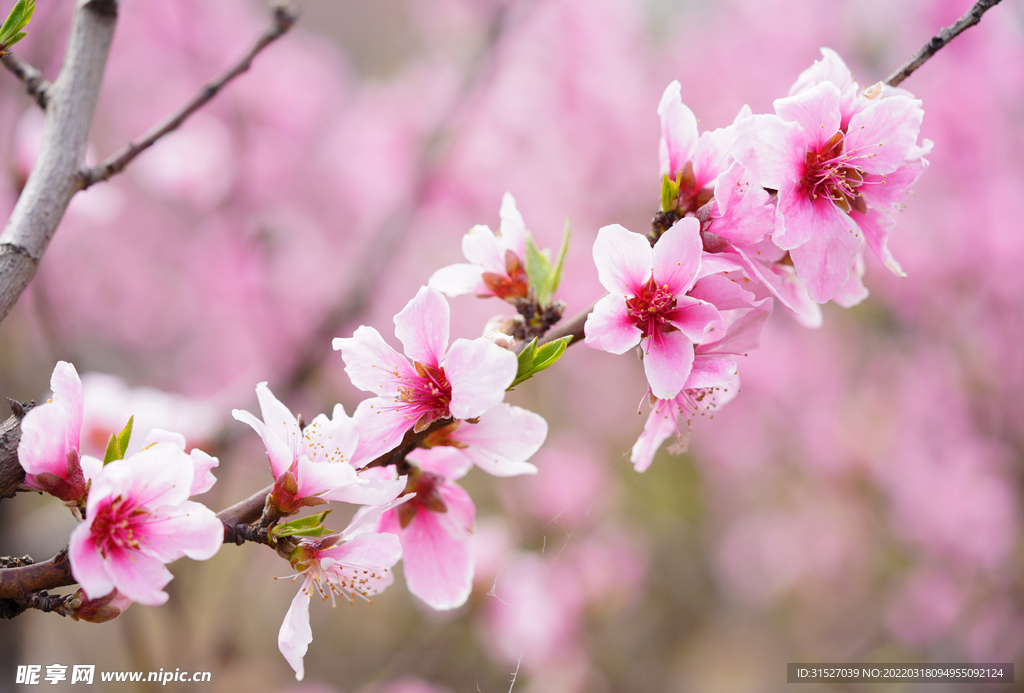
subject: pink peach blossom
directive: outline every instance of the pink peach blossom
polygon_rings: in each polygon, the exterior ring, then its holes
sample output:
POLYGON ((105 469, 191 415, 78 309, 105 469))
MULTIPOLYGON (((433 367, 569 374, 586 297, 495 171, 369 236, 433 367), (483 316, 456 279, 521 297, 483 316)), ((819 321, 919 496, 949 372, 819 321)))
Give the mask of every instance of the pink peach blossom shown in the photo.
POLYGON ((265 381, 256 388, 263 418, 262 422, 246 410, 232 410, 234 418, 248 424, 259 434, 265 445, 275 481, 272 499, 279 511, 285 514, 297 512, 303 506, 322 504, 331 500, 364 504, 379 505, 394 499, 404 486, 400 481, 360 478, 353 463, 359 439, 355 423, 345 412, 341 405, 336 405, 331 420, 321 413, 302 429, 297 419, 270 391, 265 381))
POLYGON ((675 397, 683 387, 689 375, 694 357, 694 344, 704 341, 711 330, 726 327, 718 311, 712 303, 687 295, 698 279, 701 267, 702 242, 700 236, 700 224, 695 218, 684 218, 661 236, 653 248, 643 236, 631 233, 619 225, 605 226, 599 232, 593 250, 600 281, 611 294, 598 301, 585 326, 586 342, 591 347, 620 354, 643 342, 644 368, 652 391, 660 400, 675 397))
POLYGON ((160 605, 169 597, 162 589, 173 577, 163 565, 184 556, 204 561, 218 552, 223 540, 223 525, 213 512, 201 504, 187 500, 196 470, 192 459, 172 443, 158 442, 128 458, 109 463, 93 477, 86 504, 86 518, 72 533, 68 549, 72 574, 90 599, 102 598, 116 588, 125 597, 143 604, 160 605))
POLYGON ((341 351, 349 377, 355 386, 379 396, 360 402, 355 415, 360 437, 359 456, 372 459, 396 447, 408 430, 422 431, 435 420, 450 417, 465 419, 477 417, 503 400, 505 391, 515 377, 518 367, 516 355, 484 338, 472 340, 458 339, 448 348, 450 311, 447 301, 436 289, 422 287, 417 294, 395 318, 396 334, 412 364, 386 343, 374 327, 360 326, 352 338, 335 338, 334 348, 341 351))

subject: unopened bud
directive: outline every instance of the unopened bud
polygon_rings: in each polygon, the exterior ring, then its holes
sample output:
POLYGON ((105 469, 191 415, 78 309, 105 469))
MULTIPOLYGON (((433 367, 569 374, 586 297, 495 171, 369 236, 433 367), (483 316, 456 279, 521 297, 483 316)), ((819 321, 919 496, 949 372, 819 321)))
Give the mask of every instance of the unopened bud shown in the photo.
POLYGON ((67 603, 70 613, 68 614, 72 619, 85 621, 93 623, 102 623, 112 620, 120 615, 133 603, 131 599, 121 594, 115 589, 105 596, 90 600, 82 589, 78 589, 67 603))
POLYGON ((501 348, 508 350, 513 350, 515 343, 515 339, 510 335, 497 331, 486 333, 484 337, 501 348))

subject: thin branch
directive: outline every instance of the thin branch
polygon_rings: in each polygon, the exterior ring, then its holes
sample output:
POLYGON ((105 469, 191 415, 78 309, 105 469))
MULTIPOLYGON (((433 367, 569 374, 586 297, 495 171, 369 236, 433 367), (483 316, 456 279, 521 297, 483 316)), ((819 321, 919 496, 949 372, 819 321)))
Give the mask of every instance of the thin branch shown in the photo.
POLYGON ((105 181, 124 170, 137 156, 150 147, 162 137, 172 132, 182 125, 186 119, 214 98, 230 81, 249 70, 255 57, 268 46, 289 31, 297 19, 297 10, 287 5, 280 5, 274 8, 274 18, 272 23, 257 40, 247 54, 242 57, 238 62, 218 77, 207 84, 176 112, 167 117, 139 139, 130 143, 97 166, 83 170, 81 174, 81 189, 85 189, 98 182, 105 181))
POLYGON ((78 0, 74 11, 65 59, 58 78, 46 90, 47 104, 42 143, 36 162, 0 238, 0 321, 5 318, 34 275, 45 251, 72 197, 80 188, 80 169, 115 26, 118 6, 117 0, 78 0))
POLYGON ((52 87, 51 83, 44 79, 41 72, 36 68, 25 61, 18 55, 7 51, 0 62, 13 74, 25 84, 27 92, 44 111, 47 107, 48 99, 48 92, 52 87))
POLYGON ((556 325, 548 332, 538 340, 538 345, 542 345, 548 343, 566 336, 572 336, 573 338, 569 346, 583 341, 585 337, 584 328, 587 318, 594 309, 596 302, 591 306, 577 314, 565 322, 556 325))
POLYGON ((977 24, 984 13, 999 3, 1002 0, 978 0, 966 13, 951 26, 943 29, 926 44, 909 60, 886 80, 886 84, 893 87, 897 86, 953 39, 968 28, 977 24))

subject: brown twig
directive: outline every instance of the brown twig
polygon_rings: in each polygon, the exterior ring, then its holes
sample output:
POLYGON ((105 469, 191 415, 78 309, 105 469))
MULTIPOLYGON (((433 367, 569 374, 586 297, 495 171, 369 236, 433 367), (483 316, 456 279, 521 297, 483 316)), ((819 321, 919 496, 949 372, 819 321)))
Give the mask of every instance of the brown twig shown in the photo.
POLYGON ((274 8, 274 18, 272 23, 260 36, 246 55, 218 77, 207 84, 176 112, 170 115, 137 140, 130 143, 95 167, 84 169, 81 173, 81 189, 85 189, 98 182, 105 181, 124 170, 137 156, 150 147, 162 137, 175 130, 184 123, 186 119, 210 101, 233 79, 249 70, 255 57, 269 45, 289 31, 297 18, 297 11, 287 5, 280 5, 274 8))
POLYGON ((25 473, 17 457, 17 452, 21 434, 20 423, 26 411, 32 407, 33 403, 20 403, 13 400, 9 400, 13 412, 12 416, 0 424, 0 499, 12 497, 16 494, 25 477, 25 473))
POLYGON ((36 68, 25 61, 18 55, 7 51, 0 62, 13 74, 24 83, 27 92, 44 111, 47 107, 48 92, 52 87, 51 83, 44 79, 41 72, 36 68))
POLYGON ((567 336, 572 336, 573 338, 569 346, 583 341, 585 337, 584 328, 587 318, 596 306, 596 302, 586 309, 580 312, 568 320, 555 326, 543 336, 538 339, 538 345, 542 345, 567 336))
POLYGON ((1002 0, 978 0, 966 13, 951 26, 943 29, 936 35, 901 67, 888 77, 885 83, 893 87, 897 86, 953 39, 968 28, 978 23, 984 13, 999 3, 1002 0))

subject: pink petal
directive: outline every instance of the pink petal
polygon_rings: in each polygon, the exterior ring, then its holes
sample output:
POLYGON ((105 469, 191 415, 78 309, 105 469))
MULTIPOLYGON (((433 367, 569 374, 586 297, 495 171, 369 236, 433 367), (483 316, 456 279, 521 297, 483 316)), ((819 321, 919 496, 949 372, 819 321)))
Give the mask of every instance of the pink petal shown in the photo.
POLYGON ((68 551, 72 575, 86 593, 91 600, 108 595, 115 587, 113 578, 108 571, 91 533, 91 520, 87 519, 73 530, 69 540, 68 551))
POLYGON ((735 243, 750 244, 759 242, 774 229, 774 208, 768 204, 769 198, 768 193, 754 181, 753 177, 738 163, 734 162, 725 173, 720 176, 715 185, 715 203, 717 207, 717 216, 712 214, 711 232, 735 243))
POLYGON ((390 570, 402 557, 402 547, 397 535, 386 533, 366 532, 358 535, 349 540, 319 552, 321 556, 329 556, 344 565, 382 573, 385 569, 389 572, 383 574, 374 585, 381 590, 392 583, 392 579, 390 570))
POLYGON ((357 468, 364 466, 381 455, 395 448, 401 443, 406 432, 415 426, 415 421, 393 407, 393 403, 383 398, 371 398, 360 402, 354 416, 359 435, 359 442, 352 459, 352 465, 357 468))
POLYGON ((479 266, 470 264, 454 264, 437 270, 428 281, 429 286, 451 297, 468 294, 482 295, 491 293, 482 280, 483 269, 479 266))
POLYGON ((790 96, 807 91, 824 82, 833 83, 840 91, 844 93, 852 87, 856 87, 856 83, 853 79, 852 73, 836 52, 828 48, 821 48, 822 60, 814 62, 813 66, 802 72, 790 90, 790 96))
POLYGON ((54 474, 67 479, 67 459, 68 413, 53 402, 40 405, 27 412, 21 423, 21 438, 18 449, 18 459, 27 474, 26 481, 31 484, 31 476, 45 473, 54 474))
POLYGON ((54 403, 64 411, 66 423, 65 428, 66 449, 79 448, 80 444, 80 436, 83 419, 83 393, 81 381, 74 366, 68 362, 58 361, 51 376, 50 385, 54 403))
POLYGON ((464 421, 452 435, 452 439, 470 446, 460 451, 482 469, 492 475, 502 477, 537 473, 536 467, 526 461, 540 448, 547 436, 548 428, 546 420, 536 413, 502 402, 484 413, 476 425, 464 421))
POLYGON ((321 496, 324 500, 337 501, 365 505, 382 505, 395 499, 405 490, 405 477, 392 480, 367 478, 359 477, 363 483, 339 486, 321 496))
POLYGON ((504 275, 506 271, 505 252, 507 248, 499 237, 488 227, 484 225, 476 225, 463 237, 462 248, 464 255, 471 263, 484 271, 504 275))
POLYGON ((696 149, 692 158, 692 162, 695 179, 695 188, 699 190, 710 185, 724 171, 728 168, 731 157, 731 151, 735 136, 734 128, 720 128, 713 131, 705 131, 699 138, 696 149))
POLYGON ((803 210, 812 212, 810 218, 804 217, 802 221, 813 230, 808 242, 790 251, 797 273, 806 285, 810 297, 821 304, 833 297, 847 281, 857 251, 861 245, 860 229, 852 218, 842 212, 827 200, 820 199, 804 206, 803 210))
POLYGON ((297 498, 304 498, 312 496, 319 496, 359 481, 354 467, 347 462, 321 461, 311 461, 307 455, 301 455, 296 466, 298 490, 296 494, 297 498))
POLYGON ((293 460, 292 451, 287 443, 272 433, 263 422, 247 411, 236 409, 232 411, 232 416, 237 420, 247 424, 253 428, 261 438, 267 450, 272 472, 275 480, 289 470, 293 460))
POLYGON ((193 560, 207 560, 217 553, 223 544, 224 534, 224 525, 210 509, 200 503, 185 501, 170 515, 152 521, 145 525, 145 542, 139 541, 149 554, 165 563, 187 556, 193 560))
POLYGON ((453 416, 460 419, 471 418, 481 415, 488 409, 503 400, 506 389, 515 378, 518 368, 518 361, 516 355, 486 339, 481 338, 473 340, 459 339, 452 346, 445 361, 444 368, 452 389, 452 397, 448 408, 453 416))
POLYGON ((280 628, 278 639, 279 650, 296 673, 296 680, 301 681, 304 676, 304 666, 303 659, 312 640, 312 633, 309 621, 310 587, 308 579, 293 599, 280 628))
POLYGON ((209 455, 201 450, 194 448, 190 454, 194 470, 192 483, 189 494, 191 496, 201 494, 211 489, 217 480, 211 470, 219 466, 219 459, 209 455))
POLYGON ((402 544, 404 572, 409 591, 433 608, 439 610, 455 609, 465 603, 472 589, 473 559, 469 540, 471 523, 465 524, 467 507, 472 510, 472 501, 461 487, 447 484, 439 488, 450 511, 438 514, 421 508, 412 521, 404 530, 400 526, 394 511, 381 516, 379 529, 398 535, 402 544))
POLYGON ((642 331, 635 325, 635 320, 628 315, 624 298, 610 294, 598 301, 585 323, 586 345, 615 354, 621 354, 640 343, 642 331))
POLYGON ((670 321, 672 325, 679 329, 686 338, 693 343, 701 343, 712 330, 725 330, 726 326, 718 310, 711 304, 689 296, 677 297, 677 306, 670 314, 670 321))
POLYGON ((183 434, 156 428, 148 433, 142 445, 143 448, 159 442, 170 443, 184 451, 186 447, 186 440, 183 434))
POLYGON ((890 173, 903 164, 911 147, 916 143, 923 117, 921 101, 900 96, 892 96, 875 101, 861 112, 851 118, 844 144, 843 155, 868 172, 879 174, 890 173))
POLYGON ((721 274, 701 278, 689 293, 690 297, 699 299, 711 304, 720 311, 725 310, 748 308, 752 306, 755 299, 754 294, 745 290, 739 283, 721 274))
MULTIPOLYGON (((502 244, 505 248, 511 250, 520 258, 525 258, 525 246, 527 229, 513 197, 510 193, 506 192, 503 196, 499 214, 501 218, 500 229, 502 244)), ((501 258, 502 266, 504 269, 504 251, 501 258)))
MULTIPOLYGON (((465 450, 446 446, 427 449, 418 449, 410 453, 410 459, 414 460, 421 469, 440 475, 447 481, 453 481, 465 476, 473 466, 473 460, 465 454, 465 450)), ((471 424, 463 420, 456 432, 456 436, 460 429, 471 424)), ((497 407, 507 406, 502 404, 497 407)))
POLYGON ((840 130, 841 122, 840 104, 841 100, 841 92, 834 84, 824 82, 805 92, 781 99, 777 99, 774 103, 776 114, 786 121, 797 123, 803 131, 807 149, 819 149, 826 143, 840 130))
POLYGON ((353 338, 337 338, 333 340, 333 349, 342 351, 346 372, 353 385, 362 390, 386 397, 394 395, 401 386, 402 380, 411 378, 415 372, 407 360, 385 342, 379 333, 373 327, 361 326, 354 333, 353 338))
POLYGON ((672 177, 684 168, 686 162, 692 158, 698 142, 698 132, 697 121, 692 111, 681 102, 681 88, 678 81, 674 81, 664 90, 657 112, 661 120, 661 139, 659 145, 660 172, 672 177))
POLYGON ((868 297, 869 293, 862 281, 865 270, 865 264, 863 258, 863 252, 858 252, 855 257, 854 265, 850 272, 849 278, 842 288, 833 296, 832 301, 841 307, 850 308, 858 304, 868 297))
POLYGON ((276 437, 287 445, 290 459, 294 459, 297 452, 300 433, 297 419, 286 406, 277 399, 268 388, 266 381, 257 384, 256 392, 263 420, 268 430, 276 437))
POLYGON ((600 228, 593 250, 593 254, 600 282, 613 296, 627 298, 635 296, 651 277, 653 268, 653 252, 649 243, 644 236, 630 232, 618 224, 614 224, 600 228))
POLYGON ((790 312, 799 323, 805 327, 813 329, 822 326, 821 306, 811 300, 803 283, 797 276, 793 267, 776 263, 767 264, 750 258, 755 255, 746 249, 736 248, 736 252, 746 265, 746 270, 755 278, 776 298, 780 301, 785 309, 790 312))
POLYGON ((805 135, 796 124, 787 122, 777 116, 761 114, 752 116, 736 124, 737 137, 734 144, 733 155, 750 174, 754 181, 764 187, 780 190, 788 182, 799 181, 804 171, 806 155, 809 143, 805 135))
POLYGON ((898 262, 893 258, 887 246, 889 233, 895 228, 896 223, 889 214, 877 209, 869 209, 866 215, 854 211, 851 215, 863 232, 867 243, 874 253, 893 274, 902 277, 906 277, 906 273, 902 269, 898 262))
POLYGON ((166 603, 168 596, 163 590, 173 577, 161 561, 137 551, 121 550, 107 556, 106 563, 109 572, 113 577, 118 591, 132 600, 141 604, 156 606, 166 603))
POLYGON ((770 298, 766 298, 754 304, 754 309, 733 321, 728 327, 726 333, 722 339, 712 344, 703 344, 697 347, 694 368, 697 369, 697 361, 701 359, 703 354, 725 354, 744 355, 758 348, 761 331, 765 322, 772 311, 773 303, 770 298))
POLYGON ((660 237, 652 250, 653 277, 658 286, 665 286, 672 295, 677 296, 684 294, 692 287, 699 273, 703 246, 700 236, 700 223, 695 217, 687 217, 680 220, 660 237))
POLYGON ((730 359, 714 357, 697 354, 694 359, 692 369, 683 389, 694 389, 720 387, 729 384, 738 373, 736 361, 730 359))
POLYGON ((688 377, 694 357, 693 343, 680 331, 665 333, 656 333, 644 344, 644 370, 653 395, 660 399, 670 399, 676 396, 683 387, 688 377))
POLYGON ((678 409, 673 400, 656 400, 644 426, 643 431, 632 448, 630 460, 634 465, 636 472, 645 472, 649 467, 657 451, 663 442, 678 431, 678 409))
POLYGON ((421 287, 414 298, 394 317, 396 337, 402 342, 405 353, 412 360, 431 367, 437 367, 443 362, 449 336, 450 309, 446 300, 439 291, 426 287, 421 287))

